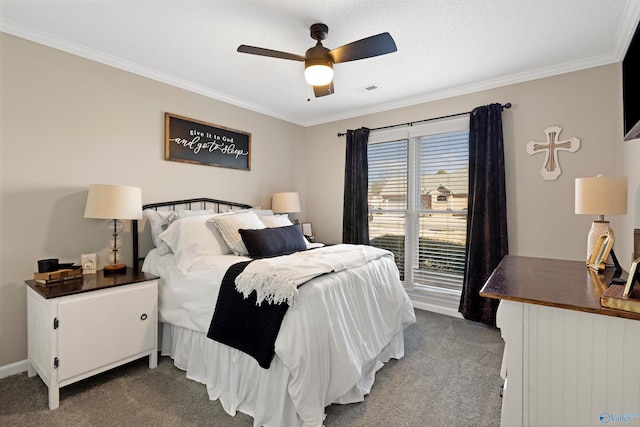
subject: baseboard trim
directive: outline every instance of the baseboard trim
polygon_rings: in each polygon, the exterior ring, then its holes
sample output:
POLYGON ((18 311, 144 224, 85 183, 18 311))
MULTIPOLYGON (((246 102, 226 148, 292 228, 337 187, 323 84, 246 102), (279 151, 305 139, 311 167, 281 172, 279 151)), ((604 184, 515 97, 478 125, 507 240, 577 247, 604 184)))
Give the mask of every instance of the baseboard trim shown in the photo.
POLYGON ((414 308, 432 312, 458 318, 463 318, 463 316, 456 310, 438 305, 432 304, 422 301, 418 301, 412 300, 412 305, 413 303, 414 308))
POLYGON ((27 371, 28 367, 28 363, 26 359, 25 360, 13 363, 8 365, 0 366, 0 379, 13 375, 15 375, 27 371))

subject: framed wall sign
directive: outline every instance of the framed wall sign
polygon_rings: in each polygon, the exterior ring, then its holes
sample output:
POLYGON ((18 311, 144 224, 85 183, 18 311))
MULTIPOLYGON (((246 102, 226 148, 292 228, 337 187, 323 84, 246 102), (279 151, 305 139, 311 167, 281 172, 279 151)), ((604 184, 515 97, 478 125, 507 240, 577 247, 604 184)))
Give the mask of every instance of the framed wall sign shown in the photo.
POLYGON ((246 170, 250 170, 250 160, 251 134, 246 132, 231 129, 165 112, 165 160, 182 162, 246 170))

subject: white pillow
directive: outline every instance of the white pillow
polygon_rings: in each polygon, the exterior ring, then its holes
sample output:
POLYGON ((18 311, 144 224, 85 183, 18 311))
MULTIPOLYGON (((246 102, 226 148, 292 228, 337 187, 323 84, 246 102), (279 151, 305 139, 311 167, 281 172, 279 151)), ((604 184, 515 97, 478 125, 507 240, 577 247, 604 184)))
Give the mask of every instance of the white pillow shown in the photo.
POLYGON ((264 225, 268 228, 287 226, 294 225, 289 219, 287 215, 272 215, 270 216, 259 216, 259 218, 264 225))
POLYGON ((253 208, 252 207, 251 212, 253 212, 258 216, 260 217, 265 216, 273 216, 274 214, 274 212, 270 209, 263 209, 257 208, 253 208))
POLYGON ((210 223, 211 215, 202 215, 198 216, 188 216, 174 221, 164 232, 160 234, 160 238, 168 245, 175 255, 178 268, 183 272, 187 272, 204 257, 212 255, 221 255, 230 254, 231 251, 216 228, 214 224, 210 223))
POLYGON ((274 212, 270 209, 261 209, 260 207, 256 207, 244 209, 231 209, 225 206, 220 206, 220 213, 229 213, 233 214, 240 213, 253 212, 259 216, 273 216, 274 212))
POLYGON ((247 256, 248 252, 238 231, 240 229, 263 229, 266 227, 254 212, 247 212, 245 213, 218 215, 210 218, 209 221, 215 224, 227 245, 235 255, 247 256))
POLYGON ((199 216, 208 215, 210 216, 216 213, 213 209, 199 210, 178 210, 158 211, 151 209, 145 209, 144 214, 149 222, 151 230, 151 235, 155 246, 158 250, 159 255, 164 255, 172 252, 168 245, 158 236, 164 231, 176 220, 188 216, 199 216))
POLYGON ((159 255, 164 255, 170 253, 171 249, 166 244, 159 236, 167 227, 169 218, 175 215, 175 211, 157 211, 150 209, 145 209, 143 213, 149 223, 153 242, 158 251, 159 255))

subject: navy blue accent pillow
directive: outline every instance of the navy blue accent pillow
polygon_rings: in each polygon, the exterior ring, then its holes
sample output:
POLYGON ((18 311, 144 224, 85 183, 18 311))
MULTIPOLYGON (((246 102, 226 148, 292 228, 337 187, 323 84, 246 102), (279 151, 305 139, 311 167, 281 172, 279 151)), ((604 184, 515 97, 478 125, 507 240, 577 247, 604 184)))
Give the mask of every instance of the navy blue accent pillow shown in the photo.
POLYGON ((242 229, 238 230, 247 249, 250 258, 264 258, 290 254, 307 249, 306 243, 300 225, 287 226, 261 229, 242 229))

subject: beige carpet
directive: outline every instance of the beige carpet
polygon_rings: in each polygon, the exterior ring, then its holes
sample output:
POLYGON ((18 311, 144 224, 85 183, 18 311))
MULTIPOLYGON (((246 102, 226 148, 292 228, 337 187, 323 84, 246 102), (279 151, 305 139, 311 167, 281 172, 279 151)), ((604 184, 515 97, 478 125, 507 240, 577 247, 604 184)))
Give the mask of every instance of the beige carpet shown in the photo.
MULTIPOLYGON (((503 348, 503 343, 498 330, 476 323, 428 312, 416 310, 418 322, 407 329, 405 335, 405 357, 398 361, 392 360, 379 372, 371 393, 364 402, 348 405, 331 405, 327 410, 326 426, 354 427, 375 426, 498 426, 501 406, 499 372, 503 348)), ((47 388, 38 377, 30 378, 24 373, 0 380, 0 426, 253 426, 253 418, 240 413, 233 417, 226 414, 218 401, 209 401, 205 386, 185 378, 184 372, 175 368, 168 357, 160 357, 158 369, 149 370, 146 358, 60 389, 60 407, 52 412, 48 410, 47 388)))

